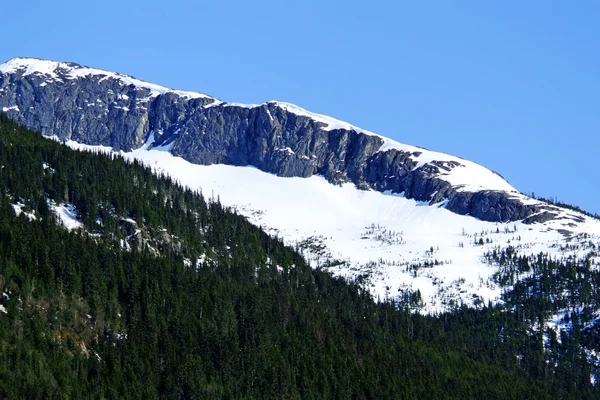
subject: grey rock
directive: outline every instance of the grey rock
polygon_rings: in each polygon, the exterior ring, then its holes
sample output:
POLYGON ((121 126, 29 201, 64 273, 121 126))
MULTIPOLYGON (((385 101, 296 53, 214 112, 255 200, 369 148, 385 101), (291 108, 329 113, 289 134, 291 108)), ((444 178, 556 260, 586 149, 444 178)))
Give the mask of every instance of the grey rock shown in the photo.
MULTIPOLYGON (((403 193, 406 197, 433 204, 446 201, 446 208, 459 214, 468 215, 487 221, 511 221, 540 222, 552 218, 552 213, 541 214, 540 206, 526 205, 506 192, 498 191, 465 192, 438 178, 438 174, 458 166, 450 162, 435 161, 415 169, 416 163, 409 152, 393 149, 383 152, 378 151, 384 142, 381 137, 346 129, 325 130, 325 124, 307 116, 296 114, 273 102, 254 107, 231 105, 209 97, 192 98, 173 91, 157 94, 148 88, 131 84, 115 75, 92 74, 73 78, 65 67, 55 71, 56 78, 40 74, 25 74, 24 70, 0 75, 0 109, 14 107, 6 113, 18 122, 47 136, 55 135, 62 140, 70 139, 84 144, 109 146, 116 150, 131 150, 141 147, 153 133, 153 146, 172 144, 171 152, 193 163, 206 165, 218 163, 240 166, 250 165, 264 171, 286 177, 309 177, 318 173, 334 184, 353 182, 358 188, 403 193)), ((75 64, 67 64, 69 68, 81 68, 75 64)))

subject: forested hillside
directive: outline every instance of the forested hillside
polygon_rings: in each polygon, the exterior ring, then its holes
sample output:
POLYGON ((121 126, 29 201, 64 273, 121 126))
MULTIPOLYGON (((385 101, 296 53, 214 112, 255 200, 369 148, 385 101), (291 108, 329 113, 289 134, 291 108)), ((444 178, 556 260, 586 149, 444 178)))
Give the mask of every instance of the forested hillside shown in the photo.
POLYGON ((0 114, 0 397, 5 398, 373 398, 574 398, 598 398, 600 392, 591 382, 593 367, 577 340, 566 336, 549 348, 524 315, 511 307, 460 308, 439 316, 422 316, 411 312, 414 295, 401 302, 377 303, 358 286, 312 268, 295 251, 220 205, 218 199, 209 200, 145 169, 112 156, 77 152, 25 129, 0 114), (67 230, 56 213, 61 204, 75 209, 79 220, 67 230))

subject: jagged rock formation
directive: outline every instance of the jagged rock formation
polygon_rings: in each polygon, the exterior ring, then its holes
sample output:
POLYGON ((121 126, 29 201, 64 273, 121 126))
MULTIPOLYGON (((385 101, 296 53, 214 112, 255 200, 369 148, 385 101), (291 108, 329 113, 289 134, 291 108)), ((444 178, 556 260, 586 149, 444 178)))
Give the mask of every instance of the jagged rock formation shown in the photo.
POLYGON ((308 177, 318 173, 334 184, 353 182, 358 188, 403 193, 408 198, 435 203, 446 201, 446 208, 460 214, 468 214, 486 221, 505 221, 524 220, 532 222, 542 222, 553 218, 552 207, 529 202, 498 175, 476 164, 450 156, 404 145, 333 119, 312 113, 287 103, 271 102, 256 106, 228 104, 206 95, 172 90, 140 81, 127 76, 80 66, 76 64, 29 59, 14 59, 0 66, 0 109, 28 128, 40 130, 44 135, 73 140, 84 144, 109 146, 116 150, 132 150, 140 147, 151 138, 154 146, 167 145, 173 154, 197 164, 221 163, 240 166, 251 165, 264 171, 287 177, 308 177))

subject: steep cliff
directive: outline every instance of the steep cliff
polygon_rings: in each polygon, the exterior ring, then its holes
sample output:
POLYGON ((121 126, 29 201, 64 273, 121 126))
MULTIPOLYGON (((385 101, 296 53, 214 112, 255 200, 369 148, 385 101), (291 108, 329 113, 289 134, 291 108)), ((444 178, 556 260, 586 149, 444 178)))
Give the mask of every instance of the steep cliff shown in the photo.
POLYGON ((0 65, 0 109, 27 127, 39 130, 46 136, 55 136, 62 140, 70 139, 84 144, 109 146, 116 150, 127 151, 141 147, 150 139, 153 146, 168 146, 172 154, 197 164, 226 164, 240 166, 250 165, 267 172, 286 177, 308 177, 318 174, 335 184, 351 182, 361 189, 402 193, 408 198, 434 203, 445 202, 445 207, 458 214, 471 215, 484 221, 517 221, 541 222, 554 218, 553 208, 539 203, 528 201, 497 174, 471 162, 444 154, 402 144, 337 120, 309 112, 291 104, 274 102, 251 106, 226 103, 203 94, 172 90, 123 75, 80 66, 76 64, 19 58, 0 65))

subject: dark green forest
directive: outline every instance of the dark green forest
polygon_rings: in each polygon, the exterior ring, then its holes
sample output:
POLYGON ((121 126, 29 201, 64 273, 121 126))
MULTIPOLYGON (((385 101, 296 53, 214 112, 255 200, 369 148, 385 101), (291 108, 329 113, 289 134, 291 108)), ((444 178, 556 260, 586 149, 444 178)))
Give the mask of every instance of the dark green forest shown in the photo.
MULTIPOLYGON (((1 398, 178 398, 225 398, 394 399, 454 398, 501 399, 600 398, 600 390, 589 382, 593 369, 581 348, 585 334, 583 328, 550 347, 544 346, 541 334, 530 327, 533 320, 549 310, 529 296, 506 292, 506 306, 460 307, 448 314, 424 316, 412 313, 408 304, 398 300, 377 303, 358 285, 310 267, 296 251, 212 199, 178 186, 167 177, 159 177, 136 162, 128 163, 115 156, 78 152, 23 128, 0 114, 0 391, 1 398), (64 203, 75 205, 83 228, 69 231, 61 225, 51 206, 64 203), (13 205, 22 204, 18 217, 13 205)), ((505 273, 497 279, 510 279, 510 267, 523 261, 503 258, 505 273)), ((538 263, 529 259, 528 268, 538 263)))

